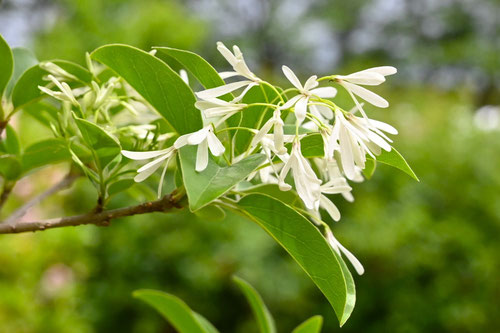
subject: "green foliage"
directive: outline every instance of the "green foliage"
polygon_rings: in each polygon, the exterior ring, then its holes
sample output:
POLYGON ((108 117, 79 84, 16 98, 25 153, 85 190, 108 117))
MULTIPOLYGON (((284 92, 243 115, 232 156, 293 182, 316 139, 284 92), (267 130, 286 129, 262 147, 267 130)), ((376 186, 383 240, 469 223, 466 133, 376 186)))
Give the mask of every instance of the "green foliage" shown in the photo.
POLYGON ((275 333, 276 329, 274 320, 272 316, 261 297, 255 289, 247 282, 239 277, 235 276, 233 280, 243 293, 251 307, 253 313, 256 318, 261 333, 275 333))
POLYGON ((14 62, 14 68, 13 72, 12 77, 7 87, 6 92, 7 95, 10 95, 13 88, 15 84, 21 75, 28 69, 39 63, 32 51, 28 49, 17 47, 19 48, 13 48, 12 50, 14 62))
POLYGON ((0 99, 11 77, 13 70, 13 57, 12 52, 9 46, 0 34, 0 99))
POLYGON ((323 319, 321 316, 315 316, 310 318, 301 324, 292 331, 292 333, 319 333, 321 330, 323 319))
POLYGON ((189 199, 190 210, 195 211, 201 208, 220 197, 244 179, 262 163, 266 158, 262 155, 252 155, 230 166, 220 166, 210 158, 207 167, 203 172, 195 172, 196 156, 196 147, 185 147, 180 150, 180 158, 184 185, 189 199))
POLYGON ((273 198, 260 194, 249 194, 240 200, 239 205, 247 215, 275 239, 294 259, 309 276, 328 299, 335 311, 341 325, 347 321, 354 307, 355 299, 355 291, 354 282, 350 273, 342 259, 328 244, 318 230, 307 219, 292 208, 273 198))
POLYGON ((196 131, 202 127, 202 121, 200 113, 194 106, 196 100, 192 91, 177 74, 167 65, 157 58, 141 50, 125 45, 107 45, 96 50, 91 54, 94 59, 106 65, 122 77, 160 113, 179 134, 184 134, 196 131))

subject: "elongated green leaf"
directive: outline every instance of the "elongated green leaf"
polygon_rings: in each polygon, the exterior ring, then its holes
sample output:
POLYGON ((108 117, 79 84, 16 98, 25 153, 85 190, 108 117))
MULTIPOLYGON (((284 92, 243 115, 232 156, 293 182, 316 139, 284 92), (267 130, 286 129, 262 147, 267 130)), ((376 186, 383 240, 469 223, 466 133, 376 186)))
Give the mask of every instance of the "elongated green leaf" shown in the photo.
POLYGON ((381 155, 377 156, 376 161, 382 163, 389 165, 398 169, 404 172, 419 182, 419 179, 401 154, 393 147, 389 153, 383 149, 381 155))
POLYGON ((121 147, 118 141, 112 136, 98 126, 86 120, 78 118, 74 118, 85 142, 91 149, 95 151, 98 158, 99 167, 102 169, 112 161, 121 151, 121 147))
POLYGON ((221 208, 215 205, 207 205, 193 213, 196 215, 196 216, 205 221, 221 221, 225 219, 226 215, 225 211, 221 208))
POLYGON ((206 333, 219 333, 219 331, 204 317, 200 314, 194 311, 192 311, 195 318, 202 327, 206 333))
POLYGON ((365 179, 371 179, 376 169, 376 160, 371 159, 367 159, 365 165, 365 169, 362 170, 363 175, 367 178, 365 179))
POLYGON ((301 151, 304 156, 309 158, 314 157, 324 157, 324 149, 323 144, 324 146, 323 140, 320 134, 315 133, 307 135, 301 139, 301 151))
POLYGON ((194 105, 196 99, 192 91, 182 79, 169 66, 159 59, 148 53, 130 46, 114 44, 115 45, 107 45, 97 49, 92 54, 92 58, 106 65, 122 77, 157 110, 170 124, 178 133, 183 134, 189 133, 198 130, 202 127, 202 120, 200 111, 196 109, 194 105))
POLYGON ((138 290, 133 293, 133 296, 147 303, 154 308, 167 320, 172 324, 179 333, 207 333, 207 332, 196 318, 193 311, 180 299, 175 296, 163 292, 152 290, 138 290))
POLYGON ((278 184, 258 184, 260 185, 252 186, 242 191, 248 193, 259 193, 267 195, 279 200, 287 204, 292 205, 298 201, 299 199, 298 195, 296 191, 280 191, 278 184))
POLYGON ((166 47, 155 47, 153 48, 159 51, 158 56, 163 59, 162 54, 171 57, 177 61, 188 71, 207 89, 217 87, 225 84, 217 72, 207 61, 197 54, 189 51, 166 47))
POLYGON ((261 154, 250 156, 230 166, 222 167, 209 158, 208 166, 204 171, 200 172, 195 171, 197 146, 187 146, 180 149, 180 158, 183 180, 189 201, 189 207, 193 212, 205 206, 225 193, 238 183, 244 179, 253 171, 265 160, 265 156, 261 154))
POLYGON ((332 249, 316 227, 308 220, 291 207, 277 200, 263 194, 251 194, 242 198, 238 204, 248 217, 254 221, 273 237, 292 257, 310 277, 326 297, 335 311, 341 326, 347 321, 353 309, 355 302, 355 288, 352 276, 342 258, 332 249))
POLYGON ((292 333, 320 333, 322 327, 323 319, 321 316, 317 315, 310 318, 301 324, 292 331, 292 333))
POLYGON ((18 178, 21 174, 21 165, 17 157, 12 155, 2 155, 4 156, 0 156, 0 174, 8 180, 14 180, 18 178))
POLYGON ((261 333, 275 333, 276 329, 274 320, 272 316, 259 293, 246 281, 234 275, 233 280, 238 286, 245 296, 252 309, 253 313, 257 320, 258 325, 261 333))
POLYGON ((0 150, 2 150, 8 154, 17 155, 19 155, 20 151, 20 145, 18 137, 15 131, 12 126, 8 125, 7 124, 6 131, 6 136, 5 140, 1 140, 0 143, 0 150))
MULTIPOLYGON (((49 73, 38 66, 40 65, 35 65, 24 72, 18 80, 13 89, 12 94, 12 102, 15 108, 18 109, 36 101, 45 96, 37 86, 46 86, 48 82, 43 79, 49 73)), ((89 83, 91 79, 91 74, 84 68, 74 63, 62 60, 52 60, 52 62, 71 74, 77 77, 81 81, 89 83)), ((72 83, 73 88, 82 85, 77 83, 72 83)))
POLYGON ((124 191, 131 187, 131 186, 135 184, 135 183, 134 179, 124 178, 110 184, 107 190, 109 196, 111 196, 124 191))
POLYGON ((14 48, 12 50, 14 61, 14 68, 12 77, 9 82, 6 91, 7 95, 10 95, 15 84, 22 74, 29 68, 36 65, 38 61, 33 53, 29 50, 25 48, 20 47, 14 48))
POLYGON ((11 50, 9 46, 0 34, 0 98, 1 98, 6 87, 11 77, 13 70, 13 55, 11 50))
POLYGON ((26 148, 22 157, 22 170, 24 173, 42 166, 71 160, 71 156, 64 140, 62 139, 51 138, 37 142, 26 148))

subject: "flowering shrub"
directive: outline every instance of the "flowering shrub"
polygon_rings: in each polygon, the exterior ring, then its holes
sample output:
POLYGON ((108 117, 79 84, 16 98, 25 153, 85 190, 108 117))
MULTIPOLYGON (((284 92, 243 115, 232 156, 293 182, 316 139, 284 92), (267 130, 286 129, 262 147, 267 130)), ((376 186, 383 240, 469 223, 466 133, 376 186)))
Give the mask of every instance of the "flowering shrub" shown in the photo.
POLYGON ((69 185, 76 177, 85 176, 94 184, 99 197, 94 210, 82 215, 39 221, 24 222, 19 220, 38 199, 26 203, 0 224, 0 233, 13 233, 84 224, 107 225, 114 218, 153 212, 169 212, 188 207, 192 212, 206 216, 224 216, 225 209, 245 215, 264 229, 296 260, 331 303, 342 325, 350 317, 355 301, 354 281, 341 255, 348 259, 358 274, 364 274, 363 265, 335 237, 330 226, 323 221, 326 213, 336 222, 342 217, 333 200, 336 193, 349 201, 354 201, 349 181, 360 182, 372 175, 376 161, 396 167, 417 178, 401 155, 390 145, 397 130, 390 125, 367 117, 360 100, 385 109, 389 104, 384 98, 363 87, 379 85, 397 70, 392 66, 377 67, 346 75, 311 76, 303 83, 289 67, 283 66, 283 74, 291 84, 289 88, 282 88, 260 78, 249 69, 239 48, 235 45, 232 51, 219 41, 217 48, 233 70, 219 73, 199 55, 188 51, 157 46, 150 53, 125 45, 106 45, 87 55, 86 68, 70 62, 58 60, 40 63, 26 57, 15 57, 21 53, 0 39, 0 91, 4 96, 0 110, 0 132, 5 132, 0 145, 0 171, 3 181, 0 208, 17 181, 41 167, 65 161, 71 165, 69 174, 62 182, 41 195, 47 196, 69 185), (37 142, 28 147, 20 147, 15 128, 8 123, 21 110, 33 116, 52 131, 54 137, 37 142), (158 200, 112 210, 105 209, 110 199, 117 194, 131 189, 151 177, 155 179, 158 200), (335 87, 346 90, 353 100, 348 110, 333 102, 337 92, 335 87), (173 191, 165 196, 163 186, 168 177, 173 191), (178 73, 172 69, 180 65, 183 69, 178 73))

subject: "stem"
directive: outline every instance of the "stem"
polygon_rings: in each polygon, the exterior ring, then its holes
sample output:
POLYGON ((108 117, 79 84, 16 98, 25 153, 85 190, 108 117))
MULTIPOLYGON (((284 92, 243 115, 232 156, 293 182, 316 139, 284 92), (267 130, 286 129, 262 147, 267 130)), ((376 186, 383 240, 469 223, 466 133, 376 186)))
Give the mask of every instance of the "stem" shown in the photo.
POLYGON ((6 202, 15 184, 16 183, 11 183, 5 180, 2 190, 2 191, 0 194, 0 211, 6 202))
POLYGON ((277 94, 277 97, 278 95, 280 99, 284 104, 284 99, 282 98, 281 93, 277 90, 275 86, 271 84, 266 81, 262 81, 261 83, 268 86, 269 87, 277 94))
POLYGON ((30 208, 38 204, 46 198, 66 188, 70 187, 79 176, 71 173, 70 173, 53 186, 32 199, 27 202, 11 214, 3 223, 12 225, 26 214, 30 208))
POLYGON ((162 212, 164 213, 172 211, 177 208, 180 209, 184 207, 180 204, 183 196, 179 197, 175 191, 170 194, 165 196, 160 200, 148 202, 134 206, 127 207, 104 211, 98 213, 92 212, 85 214, 31 222, 20 222, 13 225, 9 225, 5 223, 0 224, 0 234, 6 234, 28 232, 71 226, 75 226, 93 224, 99 226, 105 226, 109 225, 110 221, 114 219, 124 217, 155 212, 162 212))

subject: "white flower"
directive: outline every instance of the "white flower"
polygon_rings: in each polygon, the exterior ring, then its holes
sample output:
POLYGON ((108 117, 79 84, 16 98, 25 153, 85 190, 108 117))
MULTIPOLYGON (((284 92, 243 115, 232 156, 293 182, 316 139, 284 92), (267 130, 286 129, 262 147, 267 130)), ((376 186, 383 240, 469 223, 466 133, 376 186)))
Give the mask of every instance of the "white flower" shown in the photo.
POLYGON ((69 102, 75 106, 78 106, 79 104, 74 95, 72 90, 66 82, 59 82, 59 80, 51 74, 46 77, 51 81, 58 87, 60 91, 54 91, 42 86, 37 86, 41 91, 59 100, 69 102))
POLYGON ((189 78, 186 70, 182 69, 179 71, 179 75, 184 82, 188 85, 189 85, 189 78))
POLYGON ((326 231, 326 238, 328 242, 332 248, 337 254, 341 255, 341 253, 343 253, 351 263, 355 269, 358 274, 361 275, 364 273, 364 268, 358 259, 338 241, 334 236, 331 230, 328 228, 326 231))
POLYGON ((174 147, 178 149, 186 145, 198 145, 196 163, 196 171, 201 172, 207 167, 208 163, 208 150, 210 149, 211 153, 215 156, 219 156, 223 154, 225 150, 225 148, 217 137, 213 132, 212 125, 209 125, 198 131, 180 136, 174 143, 174 147))
POLYGON ((150 159, 154 158, 154 160, 146 164, 137 170, 138 174, 134 178, 134 182, 141 182, 151 176, 165 161, 165 165, 161 177, 158 188, 158 197, 162 196, 161 195, 161 191, 163 182, 168 165, 171 158, 175 156, 176 150, 173 146, 165 149, 156 151, 141 152, 122 150, 121 154, 130 159, 135 160, 143 160, 150 159))
POLYGON ((251 145, 253 148, 263 139, 272 128, 274 128, 273 134, 274 140, 274 147, 278 154, 282 154, 286 153, 286 149, 284 146, 284 133, 283 126, 284 128, 284 123, 281 117, 281 112, 280 108, 276 108, 274 112, 272 117, 267 121, 257 133, 252 140, 251 145))
POLYGON ((385 77, 397 73, 397 69, 391 66, 382 66, 368 69, 347 75, 346 76, 340 75, 335 76, 335 78, 348 92, 365 118, 367 119, 365 112, 354 95, 356 95, 375 106, 383 108, 387 108, 389 104, 385 99, 369 90, 360 86, 361 85, 379 85, 385 81, 385 77))
POLYGON ((291 169, 296 189, 298 194, 308 209, 314 209, 318 207, 321 193, 320 188, 321 182, 316 175, 306 158, 302 154, 300 148, 300 141, 295 141, 292 146, 292 151, 281 172, 279 178, 279 185, 281 190, 288 190, 292 187, 285 183, 285 177, 291 169))
MULTIPOLYGON (((288 100, 282 107, 282 109, 288 109, 295 105, 295 115, 299 124, 303 122, 306 116, 308 106, 309 98, 314 95, 323 98, 334 98, 337 92, 335 88, 331 87, 327 87, 315 88, 319 85, 316 75, 311 76, 303 86, 298 78, 290 68, 286 66, 282 66, 283 72, 289 81, 299 90, 299 94, 288 100)), ((325 112, 326 118, 332 118, 332 115, 322 107, 319 109, 314 106, 311 111, 316 115, 325 112)))
POLYGON ((59 80, 71 80, 78 81, 78 78, 72 74, 63 69, 59 66, 51 62, 46 61, 48 62, 41 62, 38 66, 51 74, 51 75, 55 77, 59 80))
POLYGON ((199 110, 203 111, 206 118, 210 118, 222 116, 231 115, 247 107, 247 104, 239 103, 229 102, 216 98, 212 98, 205 100, 196 102, 195 105, 199 110))
POLYGON ((338 109, 335 112, 335 123, 331 135, 332 144, 338 142, 338 144, 343 170, 348 179, 354 180, 356 176, 356 166, 364 170, 367 153, 374 158, 381 153, 381 148, 389 152, 391 148, 387 141, 392 142, 382 131, 392 134, 397 134, 397 130, 391 126, 382 122, 360 118, 348 113, 347 118, 342 111, 338 109))
POLYGON ((208 99, 221 96, 241 88, 246 87, 242 93, 234 100, 238 101, 241 100, 246 93, 254 86, 258 85, 262 80, 257 77, 248 67, 240 50, 236 45, 233 47, 234 55, 222 42, 218 42, 216 47, 233 68, 234 71, 220 73, 220 77, 224 79, 235 76, 242 76, 248 80, 240 81, 209 89, 196 93, 199 98, 204 99, 208 99))

